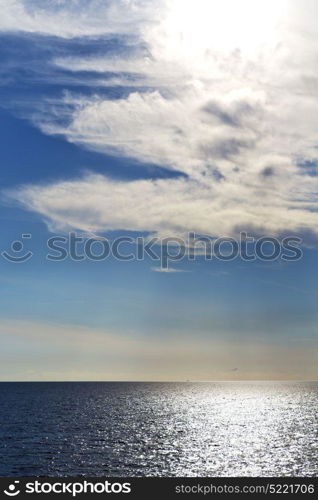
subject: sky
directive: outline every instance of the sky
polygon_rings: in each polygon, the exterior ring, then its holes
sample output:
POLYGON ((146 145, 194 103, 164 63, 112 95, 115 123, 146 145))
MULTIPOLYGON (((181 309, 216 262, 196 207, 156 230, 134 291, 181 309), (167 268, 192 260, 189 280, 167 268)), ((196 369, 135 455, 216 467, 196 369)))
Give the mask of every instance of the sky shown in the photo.
MULTIPOLYGON (((2 232, 0 242, 0 380, 318 380, 318 337, 317 327, 318 189, 318 41, 316 23, 318 8, 316 0, 88 0, 0 0, 1 13, 0 24, 0 196, 2 232), (47 240, 55 236, 68 239, 71 232, 83 238, 80 251, 88 239, 94 239, 95 251, 102 239, 131 238, 178 238, 186 241, 189 232, 215 239, 224 237, 237 239, 242 231, 254 237, 300 237, 302 256, 299 260, 221 260, 216 253, 206 260, 200 248, 195 248, 195 258, 169 262, 168 268, 149 258, 120 261, 111 256, 103 260, 65 258, 61 261, 48 260, 47 240), (18 260, 32 251, 31 257, 14 263, 8 255, 18 260)), ((121 247, 126 256, 133 246, 125 241, 121 247)), ((194 251, 191 242, 184 247, 187 253, 194 251)))

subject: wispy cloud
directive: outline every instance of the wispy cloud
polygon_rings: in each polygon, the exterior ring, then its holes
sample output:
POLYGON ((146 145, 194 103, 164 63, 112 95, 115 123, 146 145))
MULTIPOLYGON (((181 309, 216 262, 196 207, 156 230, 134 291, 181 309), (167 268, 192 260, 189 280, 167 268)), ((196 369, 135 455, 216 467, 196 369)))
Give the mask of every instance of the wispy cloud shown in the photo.
POLYGON ((155 272, 166 273, 180 273, 187 272, 186 270, 174 268, 172 267, 162 268, 164 267, 153 266, 155 267, 151 267, 151 270, 155 272))
POLYGON ((1 10, 0 31, 22 32, 29 33, 38 33, 67 38, 83 36, 99 36, 109 34, 130 34, 138 31, 138 27, 143 25, 145 18, 149 17, 149 3, 145 0, 109 0, 105 1, 101 0, 60 0, 56 1, 48 0, 0 0, 0 6, 1 10))
MULTIPOLYGON (((65 94, 63 98, 41 101, 30 118, 46 134, 60 134, 69 141, 91 150, 160 165, 185 173, 184 179, 144 180, 133 182, 115 182, 103 176, 88 175, 84 178, 38 186, 25 186, 8 194, 28 209, 36 211, 54 228, 78 228, 86 232, 116 229, 182 234, 189 230, 215 235, 235 233, 242 228, 274 234, 304 231, 318 233, 317 191, 318 177, 303 166, 317 160, 318 101, 317 80, 318 43, 313 21, 317 16, 317 3, 308 0, 308 10, 297 0, 260 3, 243 0, 238 11, 237 1, 216 2, 203 0, 184 2, 168 0, 157 3, 127 0, 104 2, 44 2, 40 8, 38 2, 11 1, 3 3, 2 30, 44 33, 64 37, 126 34, 134 38, 134 49, 129 52, 52 57, 52 67, 58 67, 75 75, 88 71, 101 75, 106 72, 112 72, 111 84, 126 89, 125 95, 116 96, 97 93, 86 97, 75 92, 65 94), (244 24, 244 16, 252 20, 244 24)), ((104 80, 105 89, 111 83, 104 80)))
POLYGON ((266 230, 273 234, 289 231, 302 231, 305 226, 316 231, 318 219, 317 211, 302 209, 301 205, 293 200, 289 202, 280 200, 282 195, 278 190, 261 196, 261 191, 250 192, 249 187, 233 181, 222 187, 207 176, 197 179, 142 180, 127 182, 114 181, 99 175, 90 175, 80 180, 55 183, 44 186, 27 186, 7 192, 7 196, 18 201, 25 207, 41 214, 53 230, 67 230, 75 228, 88 232, 96 232, 115 229, 154 232, 168 236, 174 234, 184 235, 187 231, 192 230, 199 234, 232 234, 242 229, 266 230))

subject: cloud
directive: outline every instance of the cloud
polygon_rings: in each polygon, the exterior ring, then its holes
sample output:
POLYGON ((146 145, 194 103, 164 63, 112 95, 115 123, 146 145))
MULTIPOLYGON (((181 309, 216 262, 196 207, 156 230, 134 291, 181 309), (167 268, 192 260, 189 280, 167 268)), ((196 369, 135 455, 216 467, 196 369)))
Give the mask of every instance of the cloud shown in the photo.
MULTIPOLYGON (((283 187, 273 187, 246 185, 240 183, 240 173, 226 184, 215 181, 210 175, 197 179, 175 179, 141 180, 125 182, 111 180, 101 175, 89 175, 80 180, 59 182, 43 186, 25 186, 6 193, 7 197, 18 201, 25 208, 36 212, 42 215, 52 230, 69 230, 74 228, 88 232, 101 232, 115 229, 157 233, 163 236, 185 236, 188 230, 201 234, 223 235, 232 234, 244 229, 258 231, 265 230, 273 234, 300 231, 306 228, 317 228, 318 214, 313 210, 307 210, 303 201, 288 199, 288 180, 283 187)), ((313 201, 306 204, 313 206, 313 201)))
POLYGON ((218 235, 232 235, 250 228, 263 233, 310 232, 318 234, 317 201, 318 178, 302 166, 317 162, 318 98, 317 81, 318 43, 312 20, 318 6, 310 0, 306 11, 298 0, 261 3, 262 7, 249 0, 242 0, 238 9, 236 1, 228 0, 224 3, 203 0, 184 2, 169 0, 155 4, 151 2, 121 0, 104 3, 93 1, 88 7, 80 2, 78 17, 73 2, 46 3, 40 10, 38 2, 8 2, 2 22, 2 29, 18 29, 49 33, 64 37, 93 35, 110 32, 134 36, 136 49, 131 52, 51 58, 52 66, 62 68, 76 76, 76 72, 94 71, 100 78, 103 72, 113 72, 111 81, 104 80, 104 86, 114 85, 126 91, 118 96, 97 94, 89 96, 66 93, 62 99, 41 101, 30 118, 45 134, 56 135, 90 150, 159 165, 186 174, 184 179, 141 180, 132 182, 115 182, 103 176, 89 175, 72 181, 21 187, 6 194, 26 208, 37 212, 55 229, 76 228, 86 231, 121 229, 183 235, 187 231, 218 235), (42 23, 44 14, 50 20, 42 23))
POLYGON ((177 269, 172 267, 168 267, 166 268, 154 266, 155 267, 151 267, 151 270, 155 272, 166 273, 171 273, 188 272, 182 269, 177 269))
POLYGON ((145 0, 92 0, 88 2, 84 0, 0 0, 0 6, 1 10, 0 31, 13 32, 38 33, 66 38, 85 36, 101 36, 109 34, 129 34, 138 32, 138 28, 149 15, 149 3, 145 0))

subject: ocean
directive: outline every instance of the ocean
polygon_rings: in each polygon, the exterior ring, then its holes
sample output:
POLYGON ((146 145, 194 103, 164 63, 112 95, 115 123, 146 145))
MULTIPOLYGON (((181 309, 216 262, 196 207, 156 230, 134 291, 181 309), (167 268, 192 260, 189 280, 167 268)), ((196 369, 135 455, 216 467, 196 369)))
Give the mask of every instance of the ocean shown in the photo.
POLYGON ((156 383, 114 382, 32 383, 0 383, 0 476, 88 476, 92 477, 179 476, 211 477, 224 476, 318 476, 318 382, 293 383, 283 382, 244 382, 156 383))

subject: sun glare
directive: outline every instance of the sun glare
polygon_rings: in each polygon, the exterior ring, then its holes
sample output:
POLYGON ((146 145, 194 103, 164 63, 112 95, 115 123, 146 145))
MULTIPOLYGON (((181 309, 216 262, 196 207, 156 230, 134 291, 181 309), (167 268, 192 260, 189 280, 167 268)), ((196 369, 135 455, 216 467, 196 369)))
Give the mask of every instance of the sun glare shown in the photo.
POLYGON ((207 50, 228 51, 238 49, 251 54, 261 49, 262 46, 275 43, 277 35, 277 27, 284 10, 285 0, 240 0, 172 0, 169 4, 168 14, 165 20, 164 29, 168 44, 167 49, 176 53, 185 54, 189 57, 201 57, 207 50))

